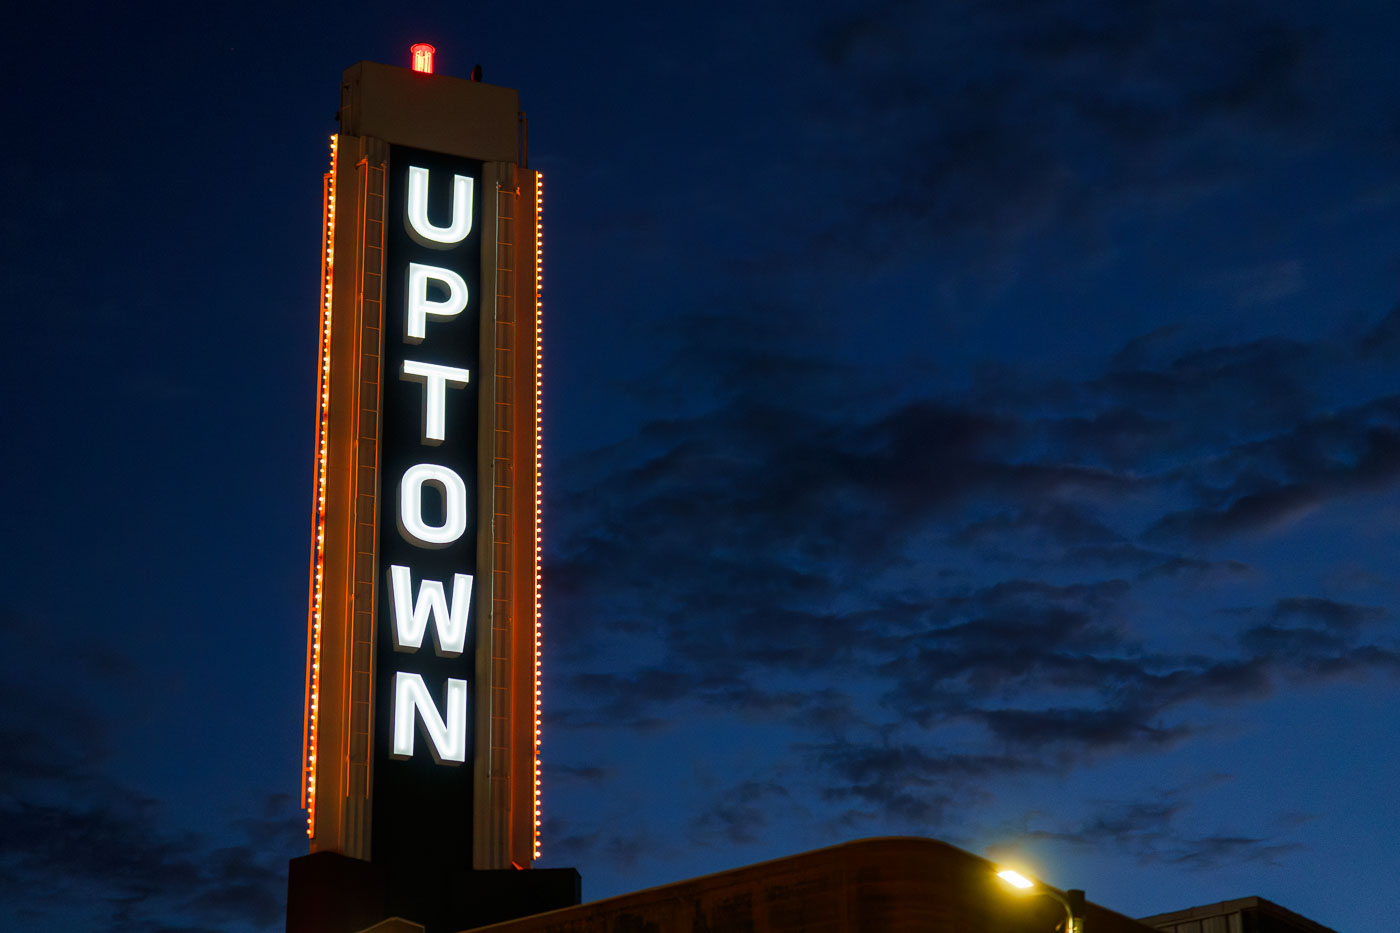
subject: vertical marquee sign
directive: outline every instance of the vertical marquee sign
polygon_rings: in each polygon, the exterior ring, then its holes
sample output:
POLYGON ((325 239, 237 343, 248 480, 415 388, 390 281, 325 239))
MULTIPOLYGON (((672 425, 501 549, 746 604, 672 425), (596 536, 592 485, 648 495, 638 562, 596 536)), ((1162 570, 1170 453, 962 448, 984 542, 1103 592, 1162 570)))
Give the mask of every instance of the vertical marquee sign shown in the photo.
POLYGON ((540 323, 539 176, 525 167, 523 119, 514 90, 370 63, 347 70, 342 87, 341 133, 332 139, 332 167, 326 177, 322 309, 308 636, 303 794, 312 852, 336 852, 405 873, 443 864, 479 869, 528 868, 538 855, 540 323))
POLYGON ((461 841, 471 837, 472 770, 468 767, 472 684, 476 679, 474 643, 470 643, 478 536, 477 493, 481 222, 477 213, 481 163, 395 145, 389 153, 384 282, 382 424, 378 550, 380 574, 372 718, 380 725, 373 731, 374 845, 394 850, 413 849, 427 827, 461 841))

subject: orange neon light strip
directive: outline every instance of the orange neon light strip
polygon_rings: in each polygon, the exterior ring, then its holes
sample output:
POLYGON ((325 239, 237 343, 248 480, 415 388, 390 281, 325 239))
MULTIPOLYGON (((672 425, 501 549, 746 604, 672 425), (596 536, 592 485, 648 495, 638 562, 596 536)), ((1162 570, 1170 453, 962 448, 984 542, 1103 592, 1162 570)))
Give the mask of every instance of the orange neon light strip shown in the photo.
POLYGON ((534 529, 535 541, 534 622, 534 702, 533 859, 540 858, 540 837, 541 815, 540 799, 541 681, 541 581, 542 442, 542 175, 537 172, 534 185, 536 234, 535 241, 535 434, 535 488, 534 493, 535 515, 534 529))
POLYGON ((316 809, 316 756, 317 752, 322 619, 328 436, 328 416, 335 216, 335 183, 338 149, 338 136, 330 136, 330 171, 324 176, 322 279, 317 400, 316 457, 314 466, 313 537, 309 585, 308 632, 302 802, 307 812, 307 835, 314 838, 316 809))

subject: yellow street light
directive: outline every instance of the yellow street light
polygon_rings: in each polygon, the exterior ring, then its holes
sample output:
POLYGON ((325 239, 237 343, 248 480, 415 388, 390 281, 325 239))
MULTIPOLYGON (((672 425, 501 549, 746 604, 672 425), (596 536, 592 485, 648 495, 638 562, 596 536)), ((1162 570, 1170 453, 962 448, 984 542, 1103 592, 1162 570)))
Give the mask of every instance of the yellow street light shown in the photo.
POLYGON ((1015 889, 1015 893, 1023 895, 1041 895, 1049 897, 1060 903, 1066 911, 1065 933, 1083 933, 1084 890, 1070 889, 1062 894, 1057 890, 1036 882, 1016 871, 1008 868, 997 871, 997 876, 1015 889))
POLYGON ((1018 889, 1027 889, 1035 887, 1035 883, 1016 871, 1011 869, 1005 869, 997 872, 997 876, 1018 889))

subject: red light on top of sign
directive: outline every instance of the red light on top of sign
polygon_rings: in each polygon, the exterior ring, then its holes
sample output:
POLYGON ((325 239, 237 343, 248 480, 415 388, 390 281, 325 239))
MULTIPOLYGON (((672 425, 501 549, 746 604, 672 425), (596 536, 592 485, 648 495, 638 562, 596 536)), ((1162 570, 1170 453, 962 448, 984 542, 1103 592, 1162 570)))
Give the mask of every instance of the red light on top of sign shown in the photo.
POLYGON ((433 57, 436 49, 431 44, 423 43, 418 43, 411 46, 412 60, 412 70, 420 73, 433 74, 433 57))

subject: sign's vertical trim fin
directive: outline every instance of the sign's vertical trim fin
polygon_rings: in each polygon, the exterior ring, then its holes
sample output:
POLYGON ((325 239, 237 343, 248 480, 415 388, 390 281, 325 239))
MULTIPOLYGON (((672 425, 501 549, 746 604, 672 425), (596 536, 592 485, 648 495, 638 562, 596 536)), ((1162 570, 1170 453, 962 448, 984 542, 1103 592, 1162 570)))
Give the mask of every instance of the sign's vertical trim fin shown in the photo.
POLYGON ((535 348, 534 391, 535 413, 534 442, 534 555, 534 680, 533 828, 533 859, 540 858, 541 794, 540 780, 541 708, 541 579, 542 543, 541 522, 542 500, 542 218, 542 175, 536 171, 534 189, 535 252, 535 348))
POLYGON ((316 779, 323 596, 323 579, 325 559, 325 518, 327 474, 330 362, 330 337, 332 314, 338 134, 330 136, 330 170, 324 177, 323 230, 320 321, 317 390, 316 453, 314 466, 313 527, 308 603, 308 623, 304 743, 302 778, 302 804, 307 813, 307 835, 314 839, 316 812, 316 779))

